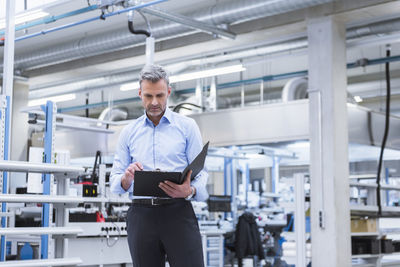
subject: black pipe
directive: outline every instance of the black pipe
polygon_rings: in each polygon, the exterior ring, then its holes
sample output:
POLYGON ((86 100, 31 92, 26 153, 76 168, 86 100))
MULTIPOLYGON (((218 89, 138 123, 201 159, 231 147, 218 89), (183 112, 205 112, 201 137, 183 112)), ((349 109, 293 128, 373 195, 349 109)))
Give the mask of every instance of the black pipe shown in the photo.
MULTIPOLYGON (((377 197, 378 211, 378 215, 381 216, 382 214, 381 191, 381 187, 380 183, 381 177, 381 173, 383 158, 384 151, 389 132, 390 114, 390 100, 391 96, 390 79, 390 75, 389 62, 386 62, 385 65, 386 87, 386 104, 385 121, 385 125, 384 136, 382 141, 380 155, 378 165, 377 178, 376 183, 377 181, 377 197)), ((386 52, 386 57, 390 57, 390 48, 388 45, 386 52)))
POLYGON ((96 183, 98 183, 98 175, 96 173, 97 166, 101 164, 101 151, 96 151, 95 159, 94 164, 93 171, 92 169, 91 179, 90 179, 93 184, 96 183))
MULTIPOLYGON (((85 114, 88 119, 89 116, 89 109, 87 108, 85 110, 85 114)), ((89 100, 87 95, 86 101, 85 102, 87 107, 89 105, 89 100)))
POLYGON ((190 110, 192 109, 185 107, 183 106, 186 105, 187 105, 195 107, 203 110, 204 112, 205 108, 203 107, 192 103, 186 102, 185 103, 181 103, 175 106, 173 109, 174 112, 179 112, 180 109, 183 108, 190 110))
POLYGON ((137 34, 135 35, 141 34, 146 35, 148 37, 152 36, 151 35, 148 31, 144 30, 135 30, 133 24, 133 22, 128 20, 128 25, 129 31, 133 34, 137 34))

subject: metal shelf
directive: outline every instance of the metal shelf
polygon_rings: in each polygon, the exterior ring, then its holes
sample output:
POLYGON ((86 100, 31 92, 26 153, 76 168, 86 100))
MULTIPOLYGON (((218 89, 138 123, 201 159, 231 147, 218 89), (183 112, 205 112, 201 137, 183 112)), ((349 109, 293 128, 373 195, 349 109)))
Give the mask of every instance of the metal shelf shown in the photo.
POLYGON ((15 228, 0 228, 0 235, 40 235, 44 234, 59 235, 76 235, 83 232, 83 229, 78 227, 19 227, 15 228))
POLYGON ((26 267, 47 266, 74 266, 82 264, 82 260, 79 258, 59 258, 57 259, 33 260, 22 260, 12 261, 0 262, 0 266, 3 267, 26 267))
POLYGON ((364 236, 379 236, 379 233, 377 232, 352 232, 351 235, 352 236, 356 237, 361 236, 361 237, 364 236))
MULTIPOLYGON (((86 131, 104 133, 109 134, 113 134, 114 132, 115 131, 104 128, 93 126, 85 126, 77 124, 62 122, 56 122, 56 127, 59 128, 69 129, 78 130, 82 130, 86 131)), ((45 125, 45 121, 43 120, 37 120, 37 124, 40 125, 45 125)))
POLYGON ((400 234, 400 228, 382 228, 380 231, 381 235, 397 234, 400 234))
POLYGON ((374 205, 350 205, 350 208, 351 212, 378 212, 378 207, 374 205))
POLYGON ((85 169, 81 167, 72 166, 68 166, 56 164, 46 163, 36 163, 20 161, 0 161, 0 170, 3 171, 17 172, 42 173, 63 174, 67 176, 75 175, 84 173, 85 169))
POLYGON ((352 259, 357 258, 361 258, 365 259, 370 258, 377 258, 381 256, 381 254, 362 254, 358 255, 352 255, 352 259))
POLYGON ((352 179, 376 179, 376 174, 358 174, 353 175, 350 175, 349 178, 352 179))
POLYGON ((367 183, 353 182, 348 183, 351 185, 349 186, 356 187, 362 187, 366 188, 368 187, 373 188, 377 188, 377 184, 375 183, 367 183))
POLYGON ((281 196, 280 194, 269 192, 265 192, 260 196, 264 197, 273 198, 280 198, 281 196))
POLYGON ((387 184, 381 184, 381 189, 388 190, 393 190, 400 191, 400 186, 391 185, 387 184))
POLYGON ((94 197, 80 197, 68 196, 46 195, 32 195, 26 194, 22 195, 18 194, 0 194, 0 202, 19 203, 63 203, 67 204, 88 203, 104 203, 108 202, 113 203, 131 203, 131 200, 127 199, 116 198, 94 197))

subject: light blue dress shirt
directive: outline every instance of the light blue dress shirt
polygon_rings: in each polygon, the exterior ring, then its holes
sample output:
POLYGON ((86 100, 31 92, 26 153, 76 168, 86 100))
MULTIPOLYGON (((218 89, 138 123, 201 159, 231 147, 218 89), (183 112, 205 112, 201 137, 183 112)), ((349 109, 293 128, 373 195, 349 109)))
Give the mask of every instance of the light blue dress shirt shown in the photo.
MULTIPOLYGON (((121 132, 117 146, 110 178, 110 184, 111 192, 118 194, 122 194, 128 192, 131 198, 136 198, 133 194, 134 181, 126 192, 121 185, 121 179, 124 174, 126 169, 131 163, 138 162, 142 164, 145 171, 160 169, 161 171, 182 172, 194 159, 201 151, 203 146, 200 132, 196 122, 192 119, 171 111, 167 108, 158 125, 154 126, 153 122, 145 114, 126 126, 121 132)), ((194 198, 197 201, 204 201, 209 197, 206 188, 208 173, 203 169, 190 184, 196 189, 196 194, 194 198)))

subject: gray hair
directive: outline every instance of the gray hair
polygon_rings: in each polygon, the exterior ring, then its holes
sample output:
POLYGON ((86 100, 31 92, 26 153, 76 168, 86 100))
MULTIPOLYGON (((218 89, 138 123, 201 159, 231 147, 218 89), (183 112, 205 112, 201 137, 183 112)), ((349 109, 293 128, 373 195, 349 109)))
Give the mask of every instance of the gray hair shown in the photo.
POLYGON ((164 79, 168 87, 169 85, 169 76, 165 69, 162 67, 158 65, 145 65, 141 71, 140 74, 139 81, 140 87, 143 80, 147 80, 152 82, 153 83, 157 83, 159 80, 164 79))

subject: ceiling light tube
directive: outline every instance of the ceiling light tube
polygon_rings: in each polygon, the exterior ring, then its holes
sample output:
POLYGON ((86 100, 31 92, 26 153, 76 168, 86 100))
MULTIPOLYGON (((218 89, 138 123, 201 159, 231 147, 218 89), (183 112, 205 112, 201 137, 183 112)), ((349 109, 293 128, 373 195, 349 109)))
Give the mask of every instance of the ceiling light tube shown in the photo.
MULTIPOLYGON (((241 64, 237 65, 236 65, 225 67, 215 68, 202 71, 181 74, 179 75, 174 75, 169 78, 171 84, 174 83, 185 81, 194 80, 202 78, 211 77, 227 74, 239 72, 246 70, 246 68, 241 64)), ((138 89, 140 88, 139 83, 140 82, 136 81, 135 82, 123 84, 119 87, 121 91, 126 91, 138 89)))
POLYGON ((364 100, 359 96, 354 96, 354 100, 358 103, 362 102, 364 100))
MULTIPOLYGON (((15 25, 21 24, 26 22, 31 21, 48 16, 50 14, 46 12, 45 12, 41 9, 35 9, 37 10, 28 11, 20 13, 15 15, 15 25)), ((0 22, 0 29, 4 29, 5 27, 5 19, 1 19, 0 22)))
POLYGON ((73 100, 76 98, 76 94, 65 94, 63 95, 55 96, 46 98, 36 99, 28 101, 28 106, 36 106, 44 104, 46 104, 47 101, 59 102, 63 102, 73 100))
POLYGON ((241 64, 237 65, 236 65, 225 67, 211 69, 189 73, 179 74, 181 75, 175 75, 170 77, 170 83, 175 83, 185 81, 193 80, 203 78, 210 77, 227 74, 239 72, 246 70, 246 68, 241 64))
POLYGON ((123 84, 120 86, 120 90, 123 91, 127 91, 139 89, 140 85, 139 87, 139 81, 135 81, 135 82, 123 84))

